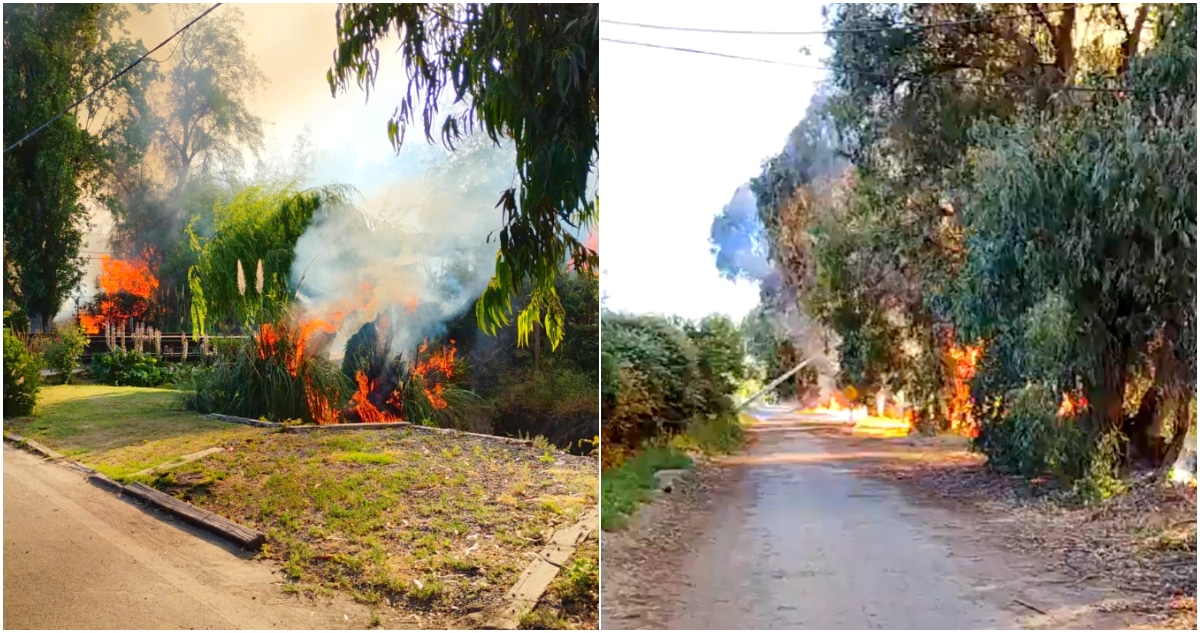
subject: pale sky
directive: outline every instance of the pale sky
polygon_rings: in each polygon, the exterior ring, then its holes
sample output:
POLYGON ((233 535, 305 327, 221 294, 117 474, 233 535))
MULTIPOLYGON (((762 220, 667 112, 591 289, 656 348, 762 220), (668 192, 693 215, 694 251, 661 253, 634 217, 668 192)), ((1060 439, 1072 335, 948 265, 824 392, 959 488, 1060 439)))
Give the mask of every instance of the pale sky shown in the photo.
MULTIPOLYGON (((605 248, 601 256, 602 288, 609 310, 673 314, 694 319, 716 311, 739 319, 759 301, 757 284, 728 282, 718 275, 708 239, 712 218, 721 211, 739 185, 758 174, 762 160, 781 151, 788 134, 801 119, 823 71, 602 42, 605 176, 601 183, 602 217, 605 248)), ((602 19, 675 26, 743 30, 819 30, 823 27, 820 3, 621 3, 609 1, 603 4, 602 19)), ((823 36, 755 36, 677 32, 602 24, 601 37, 629 40, 819 66, 827 51, 823 36), (805 45, 813 55, 798 52, 805 45)))

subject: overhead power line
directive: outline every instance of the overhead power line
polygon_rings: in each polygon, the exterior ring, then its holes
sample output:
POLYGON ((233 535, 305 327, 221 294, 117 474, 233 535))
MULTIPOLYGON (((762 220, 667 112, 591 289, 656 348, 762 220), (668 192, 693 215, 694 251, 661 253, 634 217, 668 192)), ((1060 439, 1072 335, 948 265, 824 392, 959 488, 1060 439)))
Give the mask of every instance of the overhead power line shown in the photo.
POLYGON ((822 36, 881 32, 891 30, 926 30, 958 26, 986 22, 1016 19, 1064 12, 1068 7, 1042 11, 1003 15, 995 15, 968 19, 920 24, 899 24, 890 26, 841 29, 795 31, 739 30, 674 26, 601 19, 602 23, 648 29, 684 32, 743 35, 788 36, 822 36))
POLYGON ((217 3, 190 21, 165 40, 147 52, 87 95, 63 110, 16 142, 4 149, 4 154, 20 145, 53 123, 73 109, 102 91, 115 81, 124 75, 161 48, 181 34, 224 3, 217 3))
POLYGON ((737 60, 771 64, 813 70, 841 72, 884 79, 893 79, 914 82, 947 83, 1019 90, 1046 89, 1058 91, 1121 93, 1126 92, 1146 92, 1146 88, 1126 87, 1107 88, 1103 87, 1073 86, 1054 87, 1028 84, 1018 84, 956 78, 945 78, 895 75, 839 68, 835 69, 827 66, 751 57, 719 52, 602 37, 601 40, 619 44, 675 51, 737 60))

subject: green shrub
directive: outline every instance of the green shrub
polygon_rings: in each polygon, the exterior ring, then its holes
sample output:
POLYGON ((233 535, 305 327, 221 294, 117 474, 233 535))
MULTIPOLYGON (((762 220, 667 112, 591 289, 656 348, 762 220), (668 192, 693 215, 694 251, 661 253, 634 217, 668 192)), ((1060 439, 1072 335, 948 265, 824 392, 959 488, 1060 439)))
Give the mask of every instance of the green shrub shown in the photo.
POLYGON ((3 418, 30 415, 35 407, 40 386, 41 359, 37 355, 30 352, 20 338, 13 334, 6 325, 3 332, 3 367, 4 375, 3 418))
POLYGON ((744 364, 743 341, 737 326, 729 318, 722 315, 711 315, 704 318, 697 324, 688 324, 684 329, 697 351, 698 368, 701 378, 699 389, 703 403, 703 411, 711 413, 722 413, 731 410, 730 397, 747 374, 744 364))
POLYGON ((682 329, 662 317, 613 315, 603 321, 602 352, 612 359, 620 372, 625 369, 625 379, 618 374, 618 397, 613 410, 604 412, 605 425, 624 426, 633 413, 620 411, 622 407, 634 403, 647 410, 639 415, 648 419, 629 428, 657 428, 667 432, 677 432, 683 429, 694 414, 704 409, 697 349, 682 329), (638 392, 635 396, 621 393, 635 384, 638 392))
POLYGON ((1090 503, 1100 502, 1128 491, 1128 484, 1117 475, 1122 452, 1126 444, 1126 438, 1118 431, 1111 431, 1100 438, 1091 452, 1090 459, 1083 476, 1074 483, 1074 491, 1084 500, 1090 503))
POLYGON ((54 370, 61 377, 64 384, 69 384, 72 378, 72 372, 79 364, 88 342, 88 338, 81 328, 75 325, 59 328, 52 340, 47 346, 43 354, 47 368, 54 370))
POLYGON ((1028 477, 1051 475, 1067 481, 1073 481, 1084 475, 1091 461, 1092 442, 1084 422, 1071 418, 1060 418, 1057 414, 1059 402, 1053 389, 1042 385, 1033 385, 1010 392, 997 415, 983 424, 974 444, 989 458, 989 465, 1005 471, 1019 473, 1028 477))
POLYGON ((659 470, 689 468, 693 465, 692 459, 674 447, 650 445, 637 455, 625 461, 619 466, 606 470, 601 477, 601 525, 604 530, 613 530, 622 528, 639 503, 644 502, 655 485, 654 473, 659 470))
POLYGON ((565 362, 563 366, 551 365, 538 372, 527 370, 514 371, 504 377, 500 392, 493 399, 493 430, 498 434, 517 437, 543 436, 553 445, 566 448, 576 453, 589 453, 594 439, 598 434, 598 408, 595 379, 565 362))
POLYGON ((345 347, 342 367, 342 371, 348 380, 354 380, 358 370, 368 371, 379 355, 379 344, 377 328, 374 322, 369 322, 362 326, 354 335, 349 338, 345 347))
POLYGON ((693 421, 685 432, 673 438, 672 445, 684 451, 699 451, 709 455, 720 454, 731 454, 742 446, 744 438, 744 431, 739 415, 732 413, 731 412, 708 414, 693 421))
POLYGON ((94 356, 89 371, 97 381, 103 384, 122 386, 149 387, 159 387, 167 381, 168 375, 159 364, 159 360, 152 355, 132 350, 127 351, 118 349, 94 356))

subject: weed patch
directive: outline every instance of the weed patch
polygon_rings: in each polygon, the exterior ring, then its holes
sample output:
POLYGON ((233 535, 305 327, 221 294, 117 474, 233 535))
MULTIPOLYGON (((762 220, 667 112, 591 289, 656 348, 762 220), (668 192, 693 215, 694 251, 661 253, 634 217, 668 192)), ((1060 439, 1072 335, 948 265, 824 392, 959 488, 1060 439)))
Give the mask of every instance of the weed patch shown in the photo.
POLYGON ((646 447, 642 452, 621 464, 604 472, 601 478, 601 525, 603 530, 614 530, 624 527, 629 517, 640 503, 647 499, 655 484, 654 473, 659 470, 685 468, 692 467, 692 459, 676 447, 652 445, 646 447))

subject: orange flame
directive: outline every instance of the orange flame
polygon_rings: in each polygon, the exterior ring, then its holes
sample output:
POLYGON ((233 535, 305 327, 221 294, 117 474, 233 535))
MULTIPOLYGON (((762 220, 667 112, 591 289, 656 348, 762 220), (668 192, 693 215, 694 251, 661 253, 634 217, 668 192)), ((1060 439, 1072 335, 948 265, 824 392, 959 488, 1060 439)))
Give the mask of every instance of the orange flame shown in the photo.
POLYGON ((418 360, 412 371, 412 375, 421 377, 424 384, 424 392, 430 403, 436 409, 444 409, 448 406, 444 396, 444 385, 430 378, 435 377, 440 374, 443 379, 450 379, 453 375, 456 350, 454 339, 450 340, 448 345, 436 350, 426 360, 421 360, 419 355, 425 353, 429 347, 427 338, 418 349, 418 360))
POLYGON ((292 376, 297 376, 306 354, 307 345, 312 335, 318 330, 327 332, 331 331, 331 326, 323 321, 315 320, 303 321, 294 328, 281 324, 262 323, 257 340, 260 359, 272 359, 284 365, 292 376))
POLYGON ((339 421, 338 414, 334 411, 329 399, 323 396, 317 391, 312 388, 311 383, 306 382, 306 399, 311 413, 315 421, 320 425, 336 424, 339 421))
POLYGON ((1080 393, 1073 398, 1069 393, 1064 393, 1058 412, 1058 416, 1063 418, 1074 417, 1083 413, 1089 407, 1089 403, 1085 396, 1080 393))
POLYGON ((901 414, 893 407, 878 408, 873 416, 866 406, 856 405, 842 392, 835 391, 818 399, 800 413, 820 416, 846 422, 851 425, 850 433, 857 435, 866 435, 882 437, 904 437, 912 430, 912 420, 911 411, 901 414))
POLYGON ((979 428, 973 414, 974 402, 970 392, 970 382, 976 374, 978 362, 982 354, 982 344, 973 346, 952 346, 947 353, 951 366, 951 395, 949 405, 950 428, 954 433, 973 438, 978 436, 979 428))
POLYGON ((150 270, 149 260, 153 257, 153 252, 148 249, 141 260, 126 260, 116 259, 109 255, 101 256, 101 272, 98 279, 101 293, 109 298, 101 298, 98 314, 80 315, 80 326, 89 334, 98 334, 106 324, 121 326, 132 320, 143 320, 149 308, 151 300, 159 285, 159 281, 150 270), (121 294, 134 297, 134 301, 128 305, 123 305, 114 298, 121 294))
POLYGON ((397 419, 381 411, 370 402, 368 397, 374 385, 367 377, 364 371, 359 370, 356 375, 356 380, 358 388, 350 403, 350 409, 365 423, 377 423, 397 420, 397 419))
POLYGON ((80 325, 86 334, 93 335, 100 334, 104 321, 103 317, 85 314, 79 314, 80 325))

